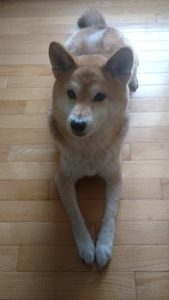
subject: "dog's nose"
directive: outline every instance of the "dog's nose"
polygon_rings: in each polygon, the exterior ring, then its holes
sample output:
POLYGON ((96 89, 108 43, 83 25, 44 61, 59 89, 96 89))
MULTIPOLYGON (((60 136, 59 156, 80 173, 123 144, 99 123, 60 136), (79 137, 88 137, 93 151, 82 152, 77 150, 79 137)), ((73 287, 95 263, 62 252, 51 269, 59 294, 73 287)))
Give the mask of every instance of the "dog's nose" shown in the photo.
POLYGON ((71 127, 74 132, 78 134, 82 134, 84 130, 86 127, 87 123, 84 121, 76 120, 72 120, 71 123, 71 127))

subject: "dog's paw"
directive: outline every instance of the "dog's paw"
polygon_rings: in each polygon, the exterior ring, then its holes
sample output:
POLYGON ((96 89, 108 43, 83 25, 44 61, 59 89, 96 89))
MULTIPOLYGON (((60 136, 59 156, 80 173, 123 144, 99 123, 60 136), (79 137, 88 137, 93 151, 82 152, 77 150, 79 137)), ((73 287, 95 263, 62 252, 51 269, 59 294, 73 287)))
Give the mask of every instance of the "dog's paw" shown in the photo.
POLYGON ((96 252, 95 254, 96 258, 96 262, 99 269, 102 269, 104 267, 110 262, 112 254, 112 246, 108 245, 104 245, 100 243, 99 244, 99 240, 96 246, 96 252))
POLYGON ((88 265, 92 265, 94 263, 95 257, 95 247, 93 242, 92 239, 88 239, 90 240, 83 242, 85 241, 78 241, 77 244, 79 255, 84 262, 84 263, 88 265))

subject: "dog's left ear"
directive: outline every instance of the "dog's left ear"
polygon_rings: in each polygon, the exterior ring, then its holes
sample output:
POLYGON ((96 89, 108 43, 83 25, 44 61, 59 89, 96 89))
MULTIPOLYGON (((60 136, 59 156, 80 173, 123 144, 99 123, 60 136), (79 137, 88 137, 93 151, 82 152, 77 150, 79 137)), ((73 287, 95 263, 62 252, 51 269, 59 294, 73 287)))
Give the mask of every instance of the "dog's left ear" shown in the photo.
POLYGON ((120 49, 107 61, 103 68, 111 73, 113 77, 114 77, 123 81, 127 83, 129 79, 131 74, 131 70, 133 65, 133 54, 132 50, 128 47, 124 47, 120 49))
POLYGON ((76 64, 73 58, 66 50, 61 44, 55 42, 51 42, 49 48, 49 56, 52 67, 53 72, 55 76, 76 67, 76 64))

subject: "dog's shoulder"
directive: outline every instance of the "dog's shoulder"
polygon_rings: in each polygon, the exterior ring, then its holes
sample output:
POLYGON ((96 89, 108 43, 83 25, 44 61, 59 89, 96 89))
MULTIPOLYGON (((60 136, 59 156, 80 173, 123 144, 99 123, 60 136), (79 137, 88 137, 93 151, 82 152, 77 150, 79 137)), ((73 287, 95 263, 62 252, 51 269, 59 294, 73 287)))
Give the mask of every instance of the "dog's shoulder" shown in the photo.
POLYGON ((57 123, 52 113, 52 111, 53 110, 49 109, 48 114, 48 122, 50 131, 52 135, 53 136, 56 143, 59 147, 60 148, 62 148, 65 144, 65 138, 63 134, 61 129, 57 123))

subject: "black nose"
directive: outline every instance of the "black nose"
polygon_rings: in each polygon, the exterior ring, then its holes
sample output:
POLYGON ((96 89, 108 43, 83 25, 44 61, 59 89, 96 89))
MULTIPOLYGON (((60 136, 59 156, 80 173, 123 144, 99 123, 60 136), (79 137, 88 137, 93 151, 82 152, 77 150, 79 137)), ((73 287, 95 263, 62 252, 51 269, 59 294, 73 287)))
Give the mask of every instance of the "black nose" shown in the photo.
POLYGON ((87 123, 84 121, 76 120, 72 120, 71 123, 71 127, 74 132, 78 134, 81 134, 84 130, 86 127, 87 123))

